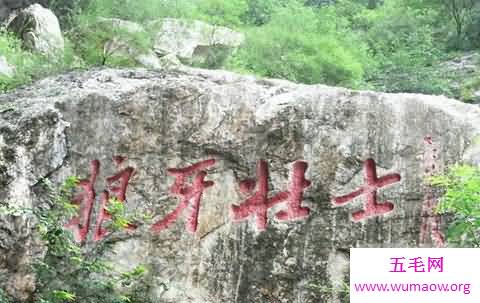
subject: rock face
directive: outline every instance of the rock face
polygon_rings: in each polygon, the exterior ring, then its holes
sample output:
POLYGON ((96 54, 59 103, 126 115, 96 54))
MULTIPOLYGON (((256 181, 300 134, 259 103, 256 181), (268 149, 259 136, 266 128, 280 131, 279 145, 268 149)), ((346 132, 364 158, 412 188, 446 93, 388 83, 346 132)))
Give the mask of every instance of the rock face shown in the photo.
POLYGON ((57 55, 63 52, 64 46, 64 41, 59 24, 58 20, 52 11, 43 7, 39 4, 34 4, 20 11, 7 26, 8 30, 13 32, 22 40, 25 47, 31 50, 39 52, 48 55, 57 55))
POLYGON ((7 62, 7 60, 4 56, 0 56, 0 77, 11 77, 13 76, 15 71, 13 67, 7 62))
MULTIPOLYGON (((96 186, 97 194, 105 188, 105 178, 119 172, 112 161, 113 156, 129 157, 125 164, 135 168, 136 174, 128 184, 126 204, 130 212, 150 213, 156 223, 175 209, 179 203, 178 196, 169 192, 176 179, 166 169, 183 168, 210 159, 216 163, 205 163, 205 181, 214 181, 205 188, 200 203, 198 230, 192 234, 185 231, 191 208, 162 232, 152 232, 150 222, 141 223, 135 231, 110 235, 118 255, 113 259, 119 269, 130 270, 140 264, 145 265, 150 272, 151 294, 157 302, 234 303, 268 302, 345 302, 348 295, 337 289, 344 282, 348 282, 350 247, 428 247, 442 244, 433 231, 446 227, 442 218, 440 226, 424 207, 428 188, 422 181, 434 164, 436 172, 462 159, 479 159, 480 149, 474 148, 473 139, 480 134, 480 109, 447 98, 422 95, 361 92, 332 87, 299 85, 284 81, 257 79, 220 71, 186 69, 162 73, 139 70, 106 70, 69 74, 40 81, 31 87, 0 96, 0 106, 9 109, 0 112, 0 199, 13 205, 36 206, 36 182, 47 176, 58 182, 71 174, 86 178, 90 176, 90 160, 98 159, 101 164, 96 186), (259 190, 253 183, 241 180, 267 177, 262 167, 255 168, 262 158, 268 165, 269 197, 283 197, 285 191, 303 193, 302 206, 311 209, 309 216, 289 221, 280 221, 274 215, 288 207, 285 202, 269 210, 266 230, 260 231, 254 215, 241 222, 232 221, 231 205, 239 205, 249 197, 248 189, 259 190), (333 198, 351 193, 363 184, 364 164, 368 158, 375 161, 378 177, 398 173, 402 179, 378 190, 378 202, 390 201, 394 207, 392 211, 355 222, 351 213, 363 208, 364 195, 339 207, 332 207, 333 198), (303 163, 309 164, 304 177, 312 182, 301 182, 303 163)), ((2 233, 0 268, 7 278, 0 284, 22 301, 31 291, 31 285, 13 284, 20 275, 26 275, 28 260, 42 254, 35 245, 23 245, 17 258, 7 259, 19 239, 33 243, 31 225, 3 217, 4 224, 24 231, 2 233)))
POLYGON ((154 47, 155 52, 160 55, 174 54, 183 62, 190 65, 210 65, 214 62, 222 62, 230 53, 244 42, 244 35, 225 27, 215 26, 199 21, 191 21, 179 19, 165 18, 151 23, 147 26, 155 30, 154 47))

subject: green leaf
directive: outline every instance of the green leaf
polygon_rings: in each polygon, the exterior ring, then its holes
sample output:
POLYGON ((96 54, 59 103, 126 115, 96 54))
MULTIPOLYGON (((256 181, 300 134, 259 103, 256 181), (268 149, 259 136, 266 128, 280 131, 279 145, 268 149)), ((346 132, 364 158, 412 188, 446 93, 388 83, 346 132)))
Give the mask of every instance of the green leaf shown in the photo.
POLYGON ((76 297, 75 294, 70 293, 65 291, 61 291, 55 290, 57 291, 53 291, 53 294, 54 298, 61 300, 68 301, 68 302, 72 302, 74 301, 76 297))

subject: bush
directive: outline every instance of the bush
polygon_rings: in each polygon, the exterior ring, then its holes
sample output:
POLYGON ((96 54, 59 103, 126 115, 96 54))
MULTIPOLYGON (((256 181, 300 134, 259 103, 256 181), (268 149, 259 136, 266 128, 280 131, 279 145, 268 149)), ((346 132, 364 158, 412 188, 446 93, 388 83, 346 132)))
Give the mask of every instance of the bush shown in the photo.
MULTIPOLYGON (((54 188, 47 179, 43 182, 46 199, 45 203, 33 209, 14 208, 7 206, 0 207, 0 215, 32 216, 37 223, 38 233, 46 248, 45 254, 41 260, 37 260, 33 265, 36 276, 36 284, 37 288, 34 298, 35 303, 63 303, 70 302, 93 303, 148 303, 147 297, 148 287, 144 280, 146 272, 145 267, 140 266, 129 272, 120 273, 103 259, 104 252, 111 251, 111 244, 107 239, 94 246, 82 247, 74 241, 72 233, 63 226, 70 218, 78 213, 78 207, 71 203, 71 197, 79 181, 77 177, 70 177, 58 188, 54 188)), ((129 223, 123 214, 123 209, 119 209, 118 203, 112 202, 116 209, 112 217, 111 229, 129 223)), ((8 303, 7 298, 2 290, 0 290, 0 303, 8 303)))
POLYGON ((142 29, 138 30, 135 26, 118 19, 100 19, 96 14, 83 14, 75 17, 75 26, 67 35, 71 41, 75 41, 74 47, 75 51, 85 62, 87 66, 102 66, 106 65, 118 67, 132 67, 139 64, 135 61, 135 56, 147 51, 152 48, 151 34, 142 29))
POLYGON ((247 0, 247 8, 243 17, 243 21, 245 24, 259 26, 263 25, 267 23, 271 20, 271 17, 275 10, 276 6, 278 6, 280 1, 270 0, 247 0))
POLYGON ((477 73, 471 78, 464 82, 460 89, 460 93, 459 97, 462 101, 469 102, 476 102, 478 98, 479 97, 475 96, 475 92, 480 91, 480 73, 477 73))
POLYGON ((336 15, 334 10, 325 7, 318 11, 314 9, 295 4, 291 4, 284 8, 279 8, 272 17, 271 21, 264 26, 251 29, 247 32, 247 41, 243 47, 230 62, 229 66, 239 70, 251 72, 268 77, 282 78, 304 83, 320 83, 353 87, 358 87, 362 80, 365 66, 371 63, 367 54, 366 45, 362 43, 354 33, 348 31, 341 23, 341 16, 336 15), (353 49, 351 45, 357 45, 353 49))
MULTIPOLYGON (((100 302, 105 303, 147 303, 147 301, 133 301, 133 292, 118 293, 120 286, 127 287, 133 287, 133 291, 141 288, 145 297, 147 289, 142 280, 146 270, 142 265, 132 271, 119 274, 112 266, 103 260, 103 256, 106 251, 111 251, 111 244, 107 239, 87 249, 81 247, 73 240, 72 233, 64 228, 64 224, 73 216, 77 214, 78 208, 71 204, 71 197, 79 181, 77 177, 70 177, 59 189, 55 189, 49 181, 45 180, 44 185, 49 196, 47 208, 33 211, 39 222, 38 227, 41 238, 47 245, 47 251, 43 260, 35 265, 38 289, 37 300, 41 303, 56 303, 71 302, 94 303, 100 302)), ((111 228, 116 229, 129 223, 128 219, 124 215, 123 204, 112 200, 106 205, 117 209, 112 215, 111 228)))
MULTIPOLYGON (((148 26, 148 22, 159 18, 168 17, 203 20, 210 23, 232 27, 246 33, 247 40, 244 46, 224 64, 220 55, 203 67, 227 68, 268 77, 282 78, 309 84, 318 83, 393 92, 407 92, 459 96, 453 79, 441 71, 440 63, 452 48, 471 48, 480 45, 478 20, 480 15, 480 7, 464 10, 466 16, 461 37, 456 37, 455 22, 445 21, 446 7, 437 1, 429 0, 361 0, 308 0, 197 0, 146 0, 142 1, 124 0, 41 0, 62 15, 63 24, 68 24, 66 35, 73 42, 74 52, 84 60, 75 67, 102 66, 129 67, 136 66, 135 57, 130 51, 141 52, 151 49, 153 29, 148 26), (145 26, 148 32, 134 32, 113 26, 99 26, 99 17, 134 21, 145 26)), ((12 64, 19 66, 18 75, 13 79, 1 79, 0 89, 5 90, 30 81, 35 78, 71 68, 72 60, 59 64, 22 51, 16 41, 2 37, 0 44, 8 44, 9 60, 12 64)), ((467 97, 471 85, 461 93, 467 97)))
POLYGON ((28 84, 35 80, 52 74, 61 71, 68 69, 73 66, 74 58, 73 52, 68 41, 66 41, 65 54, 62 56, 46 56, 39 54, 32 53, 22 49, 21 41, 12 34, 7 32, 4 28, 0 28, 0 48, 2 51, 0 54, 6 57, 8 63, 15 67, 15 73, 13 77, 4 77, 0 76, 0 92, 5 92, 18 86, 28 84))
POLYGON ((476 49, 480 48, 480 7, 479 7, 472 12, 473 18, 466 24, 465 31, 465 37, 464 41, 466 41, 467 46, 462 48, 471 49, 476 49))
POLYGON ((426 9, 417 9, 406 6, 399 2, 390 0, 376 10, 364 10, 356 17, 356 21, 365 31, 364 37, 377 64, 376 68, 368 76, 368 81, 378 90, 390 92, 410 92, 432 94, 449 94, 447 81, 436 68, 442 57, 442 51, 436 37, 436 30, 433 25, 437 17, 437 12, 426 9))
POLYGON ((448 243, 454 246, 480 248, 480 168, 468 165, 456 165, 448 170, 445 175, 432 177, 430 183, 439 187, 445 192, 437 208, 437 212, 441 214, 453 214, 454 219, 449 227, 447 237, 448 243))
POLYGON ((187 18, 192 18, 196 13, 196 6, 193 1, 187 0, 144 0, 140 1, 124 0, 90 0, 88 5, 83 10, 81 14, 90 16, 110 18, 116 18, 143 23, 164 17, 187 18))
POLYGON ((210 23, 217 25, 225 26, 238 27, 242 25, 242 17, 246 14, 248 7, 247 0, 232 0, 228 1, 220 0, 200 0, 198 4, 198 17, 210 23))

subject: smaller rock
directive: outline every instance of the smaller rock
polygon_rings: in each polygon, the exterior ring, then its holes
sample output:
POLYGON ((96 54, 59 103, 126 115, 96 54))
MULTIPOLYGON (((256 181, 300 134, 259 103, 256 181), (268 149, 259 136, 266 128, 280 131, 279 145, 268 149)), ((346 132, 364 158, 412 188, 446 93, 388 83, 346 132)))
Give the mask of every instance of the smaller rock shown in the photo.
POLYGON ((142 36, 147 40, 149 39, 149 35, 142 25, 131 21, 122 20, 117 18, 105 18, 101 17, 95 25, 104 30, 111 32, 112 39, 106 42, 104 48, 106 52, 111 56, 117 56, 129 58, 134 61, 143 66, 152 69, 160 69, 162 65, 155 53, 150 49, 145 49, 139 45, 137 39, 143 39, 142 36))
POLYGON ((15 70, 7 61, 7 60, 4 56, 0 56, 0 77, 6 77, 10 78, 14 76, 15 70))
POLYGON ((211 25, 201 21, 192 21, 170 18, 165 18, 149 23, 149 27, 155 29, 156 33, 154 40, 154 51, 160 56, 164 56, 170 54, 177 56, 182 62, 192 65, 209 65, 221 62, 245 41, 244 35, 225 27, 211 25))
POLYGON ((51 10, 45 8, 39 4, 34 4, 20 11, 8 24, 7 29, 16 34, 23 42, 25 48, 47 55, 56 55, 63 52, 64 48, 64 40, 57 17, 55 15, 51 10))
POLYGON ((471 52, 455 58, 451 60, 444 62, 442 65, 447 71, 452 72, 461 72, 465 74, 473 73, 477 70, 480 63, 480 55, 474 52, 471 52))

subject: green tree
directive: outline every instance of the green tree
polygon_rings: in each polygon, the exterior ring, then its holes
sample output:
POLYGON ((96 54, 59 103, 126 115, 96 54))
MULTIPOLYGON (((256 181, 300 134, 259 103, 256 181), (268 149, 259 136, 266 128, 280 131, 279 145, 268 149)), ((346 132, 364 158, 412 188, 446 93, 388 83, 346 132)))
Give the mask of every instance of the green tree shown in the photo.
POLYGON ((480 32, 474 25, 480 16, 480 0, 402 0, 407 5, 416 9, 431 10, 438 12, 438 16, 435 25, 439 26, 443 29, 442 36, 449 36, 449 32, 453 32, 453 37, 448 42, 447 46, 452 45, 454 49, 469 48, 476 43, 473 41, 467 41, 468 38, 471 38, 471 31, 476 33, 480 32), (445 22, 446 19, 445 16, 449 22, 445 22))

